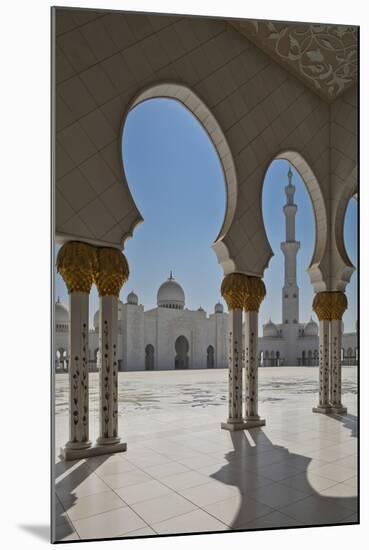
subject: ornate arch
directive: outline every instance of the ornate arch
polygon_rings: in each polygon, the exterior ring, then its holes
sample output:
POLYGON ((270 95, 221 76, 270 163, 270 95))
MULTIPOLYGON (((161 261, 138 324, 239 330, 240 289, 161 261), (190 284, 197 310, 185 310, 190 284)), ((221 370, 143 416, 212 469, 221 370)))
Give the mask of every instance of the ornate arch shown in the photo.
MULTIPOLYGON (((222 129, 213 114, 200 97, 187 86, 181 83, 169 82, 163 82, 151 85, 137 93, 132 100, 123 118, 121 130, 121 138, 122 140, 124 126, 129 112, 142 102, 157 98, 165 98, 177 101, 183 105, 197 120, 208 134, 209 138, 213 145, 219 159, 224 178, 226 193, 226 203, 224 219, 218 235, 212 247, 216 254, 219 262, 225 271, 235 268, 230 256, 229 251, 223 240, 231 225, 235 212, 237 200, 237 180, 235 164, 228 142, 222 129)), ((122 243, 122 248, 127 237, 132 236, 132 233, 124 235, 122 243)), ((136 225, 143 220, 142 215, 136 225)), ((122 161, 123 167, 124 174, 124 165, 122 161)))
POLYGON ((335 266, 337 274, 337 279, 341 282, 342 290, 350 280, 351 276, 355 269, 347 253, 344 241, 344 222, 347 209, 349 202, 352 198, 358 199, 357 165, 355 166, 351 172, 344 185, 338 198, 337 205, 334 215, 333 225, 334 231, 334 243, 339 256, 335 263, 340 264, 335 266))
MULTIPOLYGON (((280 159, 289 161, 299 174, 304 183, 311 201, 314 215, 315 227, 315 240, 314 249, 308 269, 311 282, 316 292, 326 289, 326 279, 322 267, 323 258, 326 250, 328 235, 328 225, 326 208, 322 191, 317 178, 306 159, 299 152, 291 150, 284 150, 273 157, 268 164, 264 173, 263 180, 264 184, 266 174, 272 162, 280 159)), ((264 232, 270 248, 272 250, 266 234, 264 223, 264 232)), ((274 252, 272 252, 264 269, 266 268, 274 252)))

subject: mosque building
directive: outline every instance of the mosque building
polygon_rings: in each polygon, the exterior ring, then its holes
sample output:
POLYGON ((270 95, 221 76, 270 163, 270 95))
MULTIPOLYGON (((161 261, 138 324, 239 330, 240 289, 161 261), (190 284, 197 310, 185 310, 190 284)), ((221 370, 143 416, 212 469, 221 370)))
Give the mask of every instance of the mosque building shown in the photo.
MULTIPOLYGON (((228 314, 224 313, 223 305, 219 302, 214 306, 214 312, 208 316, 204 309, 192 310, 185 308, 185 294, 180 284, 176 281, 171 272, 169 277, 160 287, 157 294, 157 307, 146 311, 134 292, 128 293, 127 302, 118 301, 118 361, 119 369, 124 371, 185 369, 194 368, 227 368, 227 322, 228 314)), ((68 354, 68 309, 62 303, 56 302, 56 339, 57 359, 62 367, 68 354)), ((89 352, 91 371, 97 366, 99 359, 99 311, 95 312, 93 326, 89 334, 89 352)))
MULTIPOLYGON (((127 302, 118 301, 118 366, 120 371, 161 370, 213 368, 226 368, 228 364, 228 316, 220 302, 215 304, 214 312, 208 315, 201 307, 197 310, 185 309, 185 294, 183 289, 170 272, 170 276, 160 287, 157 293, 157 307, 146 311, 134 292, 128 293, 127 302)), ((285 258, 284 267, 284 285, 282 291, 282 323, 274 324, 271 319, 263 326, 263 336, 259 338, 259 366, 317 366, 319 359, 319 329, 317 324, 312 318, 306 323, 299 321, 299 291, 296 274, 297 258, 300 244, 295 238, 295 219, 298 206, 294 203, 295 187, 292 183, 292 172, 289 167, 288 176, 288 183, 285 188, 286 202, 283 209, 285 217, 285 241, 280 244, 285 258)), ((55 305, 56 333, 56 370, 66 370, 68 361, 69 315, 68 308, 58 300, 55 305)), ((357 364, 357 331, 342 334, 341 360, 343 364, 357 364)), ((99 362, 99 309, 94 316, 93 327, 89 333, 89 354, 90 370, 97 370, 99 362)))

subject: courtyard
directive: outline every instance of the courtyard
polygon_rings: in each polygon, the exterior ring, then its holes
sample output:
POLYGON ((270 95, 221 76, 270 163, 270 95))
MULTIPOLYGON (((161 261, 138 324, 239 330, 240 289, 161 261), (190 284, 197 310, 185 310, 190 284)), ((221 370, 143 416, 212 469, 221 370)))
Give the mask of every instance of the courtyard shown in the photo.
MULTIPOLYGON (((260 416, 266 419, 266 427, 237 432, 221 431, 220 424, 227 415, 228 372, 224 369, 173 371, 119 372, 119 433, 127 445, 127 452, 73 461, 57 461, 55 474, 56 510, 56 540, 67 540, 143 536, 192 532, 220 531, 347 523, 357 522, 357 367, 342 367, 343 404, 348 408, 347 416, 312 414, 312 408, 318 401, 318 368, 314 367, 259 368, 259 394, 260 416)), ((68 374, 58 374, 55 378, 55 430, 56 454, 68 438, 68 374)), ((90 373, 90 437, 93 441, 98 435, 98 373, 90 373)))

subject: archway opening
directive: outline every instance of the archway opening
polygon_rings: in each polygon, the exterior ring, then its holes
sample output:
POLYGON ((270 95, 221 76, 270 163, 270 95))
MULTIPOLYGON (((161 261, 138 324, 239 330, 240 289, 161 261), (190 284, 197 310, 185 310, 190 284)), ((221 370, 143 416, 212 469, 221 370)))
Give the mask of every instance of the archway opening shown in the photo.
POLYGON ((188 369, 190 365, 189 364, 189 357, 188 353, 189 351, 189 342, 185 336, 181 335, 176 339, 175 344, 175 350, 176 354, 174 363, 175 369, 188 369))
POLYGON ((145 349, 145 370, 154 370, 155 366, 154 351, 154 347, 152 344, 148 344, 145 349))
POLYGON ((273 336, 279 349, 278 360, 271 357, 270 364, 289 366, 303 365, 307 363, 306 357, 302 357, 299 350, 303 341, 312 351, 317 345, 318 332, 317 319, 313 319, 306 334, 305 330, 312 315, 313 288, 311 283, 313 270, 316 276, 317 265, 325 237, 325 219, 317 220, 313 198, 319 203, 321 199, 319 187, 314 175, 302 157, 296 153, 286 153, 273 160, 265 174, 262 197, 262 206, 264 225, 269 242, 274 254, 265 273, 264 277, 267 293, 260 309, 259 324, 259 331, 261 338, 273 336), (317 229, 324 233, 318 235, 317 229), (264 324, 266 331, 264 335, 264 324))
POLYGON ((207 349, 207 368, 214 368, 214 347, 211 345, 209 345, 207 349))
MULTIPOLYGON (((353 266, 356 268, 358 259, 358 200, 353 196, 348 202, 346 207, 343 228, 345 249, 348 257, 353 266)), ((351 332, 356 330, 355 326, 357 318, 357 270, 355 269, 346 288, 346 293, 348 300, 348 308, 344 315, 345 331, 351 332)))
POLYGON ((122 149, 124 170, 131 193, 144 221, 135 231, 135 238, 128 241, 125 250, 130 266, 130 285, 136 289, 146 310, 156 306, 155 297, 158 288, 172 268, 174 276, 186 290, 186 306, 195 309, 201 304, 206 311, 211 311, 219 296, 222 273, 211 246, 225 222, 230 207, 226 203, 226 195, 231 183, 225 184, 224 166, 220 160, 219 149, 215 149, 213 139, 199 117, 195 117, 185 102, 164 96, 155 96, 161 89, 150 89, 150 95, 141 95, 133 104, 125 121, 123 132, 122 149))
MULTIPOLYGON (((355 351, 357 348, 357 330, 358 326, 357 319, 357 312, 358 290, 357 272, 355 268, 346 289, 346 293, 348 306, 343 316, 343 324, 342 347, 344 350, 342 362, 344 366, 354 366, 358 364, 357 354, 355 351)), ((343 240, 346 254, 353 267, 357 265, 358 223, 358 206, 357 197, 355 194, 351 199, 347 201, 344 217, 343 232, 343 240)))

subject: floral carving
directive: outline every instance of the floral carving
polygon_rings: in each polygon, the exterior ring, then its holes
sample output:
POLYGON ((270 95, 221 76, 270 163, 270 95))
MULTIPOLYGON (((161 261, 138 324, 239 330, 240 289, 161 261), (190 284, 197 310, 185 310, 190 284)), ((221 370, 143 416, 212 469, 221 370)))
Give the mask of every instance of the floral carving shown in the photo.
POLYGON ((356 81, 358 65, 357 59, 358 41, 357 27, 351 26, 315 24, 297 24, 261 21, 235 21, 230 23, 244 35, 273 56, 274 59, 285 66, 326 99, 332 101, 356 81))

